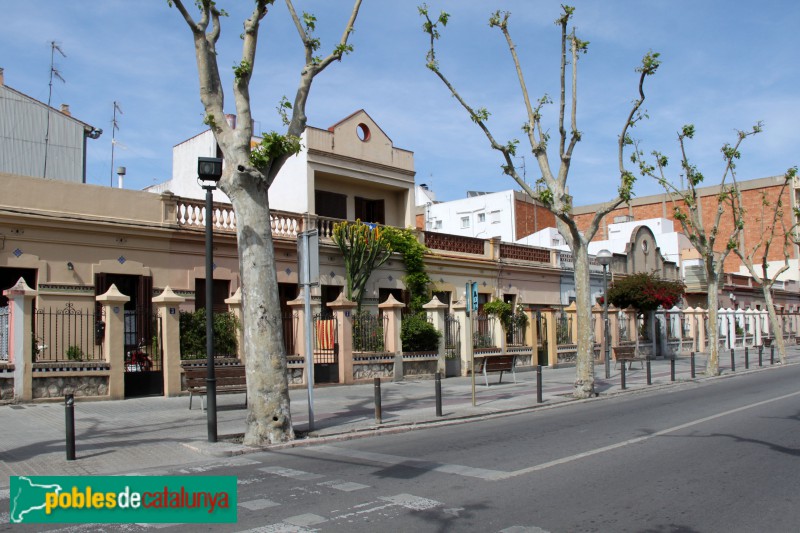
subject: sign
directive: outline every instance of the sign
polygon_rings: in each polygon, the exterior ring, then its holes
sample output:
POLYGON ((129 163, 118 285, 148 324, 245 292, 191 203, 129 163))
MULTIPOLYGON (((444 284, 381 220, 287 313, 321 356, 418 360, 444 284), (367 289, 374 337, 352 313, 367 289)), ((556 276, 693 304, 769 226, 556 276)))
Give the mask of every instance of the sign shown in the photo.
POLYGON ((476 313, 479 307, 478 290, 478 282, 472 282, 471 293, 472 304, 472 308, 476 313))
POLYGON ((298 265, 298 280, 301 285, 314 285, 318 284, 319 278, 319 238, 317 229, 299 233, 297 243, 298 265))
POLYGON ((465 291, 466 311, 468 315, 472 311, 478 311, 478 286, 477 282, 467 282, 465 287, 465 291))

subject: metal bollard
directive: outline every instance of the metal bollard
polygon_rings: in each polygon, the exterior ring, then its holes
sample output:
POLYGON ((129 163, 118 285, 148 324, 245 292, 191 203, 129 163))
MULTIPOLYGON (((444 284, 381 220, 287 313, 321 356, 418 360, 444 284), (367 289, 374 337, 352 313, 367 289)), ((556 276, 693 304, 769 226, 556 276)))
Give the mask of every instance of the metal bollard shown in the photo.
POLYGON ((652 385, 651 363, 651 362, 649 358, 646 361, 646 373, 647 385, 652 385))
POLYGON ((675 373, 675 359, 674 357, 670 359, 670 378, 672 382, 674 382, 676 378, 675 373))
POLYGON ((542 390, 542 365, 537 365, 536 386, 537 384, 537 403, 543 403, 542 390))
POLYGON ((75 448, 75 434, 74 411, 74 398, 73 394, 65 394, 65 410, 66 432, 66 459, 69 461, 76 459, 75 448))
POLYGON ((621 390, 625 390, 626 388, 626 362, 622 361, 620 378, 621 380, 621 390))
POLYGON ((436 371, 435 378, 435 386, 436 408, 436 416, 439 417, 443 416, 442 411, 442 400, 441 377, 441 373, 436 371))
POLYGON ((759 345, 758 348, 759 367, 763 366, 763 345, 759 345))
POLYGON ((745 369, 749 369, 749 348, 747 347, 745 347, 744 357, 744 361, 745 369))
POLYGON ((773 365, 774 365, 774 359, 775 347, 776 346, 772 345, 770 347, 770 364, 773 365))
POLYGON ((696 375, 695 366, 695 352, 691 352, 690 355, 690 375, 692 379, 694 379, 696 375))
POLYGON ((380 378, 374 378, 374 391, 375 413, 375 419, 377 425, 382 423, 381 393, 381 385, 380 378))
POLYGON ((731 371, 735 372, 735 366, 734 349, 732 348, 730 349, 731 365, 731 371))

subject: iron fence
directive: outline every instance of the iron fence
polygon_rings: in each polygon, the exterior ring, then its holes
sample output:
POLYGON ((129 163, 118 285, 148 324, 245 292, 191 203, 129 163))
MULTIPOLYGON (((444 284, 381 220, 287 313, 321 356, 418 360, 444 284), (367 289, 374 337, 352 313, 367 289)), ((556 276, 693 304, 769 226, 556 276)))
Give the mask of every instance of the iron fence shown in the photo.
POLYGON ((296 355, 295 348, 295 331, 297 331, 296 325, 299 318, 298 312, 287 311, 282 313, 282 317, 283 333, 285 353, 288 355, 296 355))
POLYGON ((381 352, 385 351, 385 332, 387 328, 388 320, 388 316, 381 316, 376 314, 372 314, 367 311, 362 311, 355 314, 353 318, 353 352, 381 352))
POLYGON ((473 347, 476 348, 496 347, 493 333, 494 329, 493 325, 494 317, 484 314, 474 314, 473 347))
POLYGON ((445 314, 445 357, 455 359, 460 357, 461 352, 460 339, 460 324, 457 317, 451 314, 445 314))
POLYGON ((103 359, 102 344, 104 337, 104 329, 98 326, 103 323, 102 309, 98 315, 93 308, 87 309, 78 309, 70 302, 62 309, 36 309, 34 313, 33 356, 35 362, 88 361, 94 361, 103 359))
POLYGON ((556 315, 556 339, 558 345, 565 344, 573 344, 572 327, 572 315, 562 311, 556 315))
POLYGON ((526 328, 527 324, 517 322, 519 321, 511 319, 506 336, 507 345, 512 346, 521 346, 525 345, 526 328))

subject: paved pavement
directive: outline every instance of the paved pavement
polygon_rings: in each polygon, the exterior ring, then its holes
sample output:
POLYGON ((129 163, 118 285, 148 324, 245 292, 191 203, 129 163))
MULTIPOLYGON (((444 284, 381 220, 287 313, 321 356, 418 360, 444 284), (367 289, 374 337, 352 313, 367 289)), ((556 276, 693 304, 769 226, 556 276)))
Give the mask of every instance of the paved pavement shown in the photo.
MULTIPOLYGON (((218 396, 218 443, 207 443, 207 418, 196 402, 193 410, 188 410, 188 397, 155 397, 114 401, 79 401, 75 403, 76 461, 66 461, 65 430, 65 410, 63 402, 0 405, 0 495, 8 486, 10 475, 90 475, 127 473, 206 462, 214 458, 241 454, 254 450, 236 443, 234 437, 244 431, 246 413, 243 393, 218 396)), ((434 424, 453 424, 489 416, 503 416, 522 410, 551 407, 570 402, 575 372, 573 367, 542 370, 542 404, 537 403, 536 372, 518 372, 515 383, 510 375, 504 373, 502 383, 498 383, 499 374, 489 374, 489 387, 484 386, 482 375, 476 376, 476 406, 472 405, 471 378, 449 378, 442 381, 443 417, 436 417, 434 380, 383 382, 381 386, 382 422, 376 423, 374 405, 374 387, 372 383, 348 386, 321 386, 314 389, 315 429, 308 433, 307 389, 291 390, 291 402, 294 426, 300 436, 292 445, 412 430, 434 424)), ((637 363, 626 373, 627 391, 621 391, 620 369, 612 367, 611 378, 605 381, 603 364, 595 367, 596 386, 600 400, 611 395, 632 393, 656 387, 691 386, 690 358, 676 359, 676 383, 670 381, 670 361, 656 360, 651 362, 652 386, 646 384, 646 370, 637 363)), ((780 371, 780 364, 770 366, 769 351, 764 352, 763 367, 759 368, 757 350, 749 354, 749 370, 745 369, 744 350, 736 350, 735 372, 731 371, 730 352, 721 352, 721 377, 704 379, 705 355, 696 356, 697 380, 726 378, 749 371, 780 371)), ((788 364, 800 364, 800 345, 788 348, 788 364)))

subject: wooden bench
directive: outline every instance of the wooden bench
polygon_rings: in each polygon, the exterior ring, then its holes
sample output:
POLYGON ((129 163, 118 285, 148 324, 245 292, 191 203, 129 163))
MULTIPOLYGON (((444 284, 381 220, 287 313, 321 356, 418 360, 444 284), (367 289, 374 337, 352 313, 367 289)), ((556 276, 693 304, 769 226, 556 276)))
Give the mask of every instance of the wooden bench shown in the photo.
POLYGON ((640 362, 641 367, 643 368, 644 357, 637 357, 635 351, 635 345, 627 345, 625 346, 614 346, 613 348, 615 361, 618 365, 621 361, 623 365, 627 362, 629 365, 628 369, 632 368, 633 362, 640 362))
POLYGON ((502 378, 503 372, 511 372, 514 379, 514 383, 516 383, 515 368, 516 356, 512 355, 501 355, 497 356, 484 356, 480 367, 483 374, 486 386, 488 387, 488 381, 487 372, 500 372, 500 377, 498 383, 502 383, 502 378))
MULTIPOLYGON (((216 390, 217 394, 228 393, 245 393, 245 407, 247 404, 247 393, 245 367, 244 365, 231 365, 229 366, 215 366, 216 390)), ((189 394, 189 409, 192 409, 193 396, 196 394, 201 397, 201 409, 205 409, 203 397, 207 394, 206 382, 207 376, 207 365, 198 366, 184 367, 184 374, 186 387, 189 394)))

